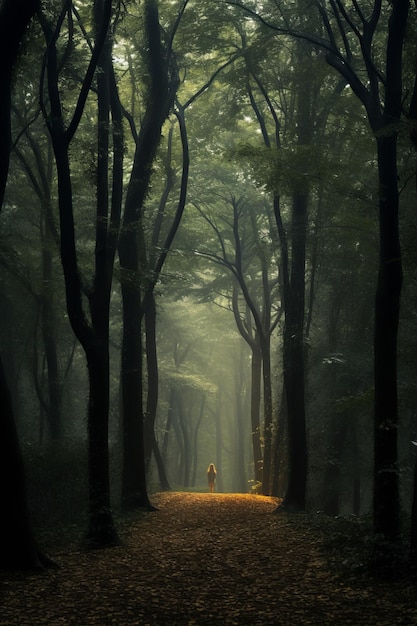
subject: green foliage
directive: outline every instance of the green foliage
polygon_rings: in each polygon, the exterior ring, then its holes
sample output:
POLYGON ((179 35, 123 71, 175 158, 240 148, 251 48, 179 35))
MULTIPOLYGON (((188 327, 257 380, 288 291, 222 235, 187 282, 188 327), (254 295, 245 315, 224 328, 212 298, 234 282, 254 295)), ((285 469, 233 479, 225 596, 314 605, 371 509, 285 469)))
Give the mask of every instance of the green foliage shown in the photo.
POLYGON ((317 145, 299 146, 287 148, 277 147, 270 148, 263 146, 246 144, 237 146, 233 155, 238 162, 246 161, 252 171, 254 180, 259 187, 271 193, 290 195, 295 189, 299 190, 318 187, 324 181, 329 178, 336 179, 344 170, 343 164, 335 164, 334 160, 326 159, 325 155, 317 150, 317 145))
POLYGON ((170 374, 168 370, 164 376, 166 383, 183 391, 186 390, 196 390, 204 394, 213 395, 217 392, 218 388, 215 384, 204 377, 200 375, 180 372, 173 370, 170 374))

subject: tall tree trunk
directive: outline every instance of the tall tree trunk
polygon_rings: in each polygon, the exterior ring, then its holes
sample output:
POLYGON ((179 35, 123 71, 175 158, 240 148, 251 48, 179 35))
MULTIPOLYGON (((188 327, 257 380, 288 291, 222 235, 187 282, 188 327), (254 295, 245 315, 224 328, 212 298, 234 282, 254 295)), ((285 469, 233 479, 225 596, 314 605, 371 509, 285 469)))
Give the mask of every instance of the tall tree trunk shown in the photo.
MULTIPOLYGON (((308 180, 299 180, 298 185, 293 194, 291 233, 291 271, 289 265, 287 239, 284 233, 278 203, 275 199, 275 213, 278 220, 278 229, 281 243, 284 274, 284 298, 285 320, 283 349, 285 397, 287 401, 288 420, 289 468, 288 486, 282 505, 284 507, 304 510, 306 498, 307 466, 307 453, 305 407, 305 362, 304 339, 305 297, 305 267, 309 189, 308 180)), ((312 132, 312 122, 311 103, 313 83, 311 69, 311 60, 301 42, 297 42, 296 61, 300 69, 299 84, 297 88, 296 107, 297 143, 301 152, 311 144, 312 132)))
MULTIPOLYGON (((0 526, 0 568, 5 569, 21 568, 26 569, 43 567, 47 562, 39 551, 35 542, 29 517, 23 462, 16 429, 10 392, 2 362, 0 357, 0 482, 3 500, 5 504, 0 526)), ((0 210, 3 204, 9 166, 11 139, 11 123, 10 118, 12 70, 18 55, 19 46, 29 23, 38 8, 39 1, 3 0, 0 11, 0 47, 2 62, 0 73, 0 210)))
POLYGON ((0 525, 0 569, 42 569, 48 562, 38 549, 33 535, 27 502, 26 483, 23 464, 14 417, 11 397, 3 365, 0 359, 0 404, 1 408, 0 431, 0 471, 2 491, 2 499, 4 507, 0 525))
POLYGON ((398 417, 397 379, 397 338, 402 280, 402 267, 399 234, 398 214, 399 206, 397 174, 396 134, 385 135, 377 136, 378 161, 380 190, 379 223, 380 227, 380 247, 379 270, 375 304, 374 366, 375 386, 374 451, 374 532, 390 540, 398 538, 400 530, 399 525, 399 487, 397 441, 398 417))
MULTIPOLYGON (((96 547, 119 544, 119 539, 114 526, 111 505, 109 454, 108 437, 109 431, 110 374, 109 369, 109 329, 111 288, 118 230, 120 223, 122 186, 121 182, 123 174, 122 164, 123 144, 121 111, 112 67, 112 39, 107 35, 98 64, 97 86, 98 128, 97 142, 98 152, 96 194, 96 227, 94 287, 90 295, 91 331, 85 348, 89 375, 88 433, 89 501, 90 510, 87 540, 90 546, 96 547), (113 137, 112 190, 109 202, 109 160, 110 114, 113 119, 112 133, 113 137)), ((95 19, 98 32, 104 16, 104 0, 95 0, 95 19)))
POLYGON ((215 462, 217 473, 216 480, 217 490, 220 492, 224 492, 224 485, 223 466, 222 459, 223 441, 222 422, 221 415, 222 411, 221 392, 220 387, 219 389, 217 405, 214 415, 215 423, 215 432, 216 454, 216 462, 215 462))
POLYGON ((334 516, 339 515, 340 486, 342 474, 342 456, 346 440, 348 427, 346 415, 337 415, 332 417, 332 421, 329 426, 328 443, 326 453, 326 461, 324 473, 324 478, 322 508, 327 515, 334 516))
POLYGON ((402 265, 399 235, 399 201, 397 159, 397 125, 401 116, 403 100, 402 69, 403 44, 408 17, 409 0, 401 0, 392 5, 387 44, 385 97, 382 127, 377 128, 375 124, 378 161, 379 187, 379 232, 380 238, 379 267, 375 303, 374 364, 375 390, 374 437, 374 480, 373 511, 374 533, 389 541, 398 539, 400 531, 400 508, 397 443, 398 416, 397 367, 397 340, 402 282, 402 265))
POLYGON ((123 465, 122 504, 125 509, 140 507, 152 509, 147 490, 145 459, 144 427, 143 418, 143 368, 142 357, 141 312, 141 293, 135 279, 133 267, 137 268, 136 251, 136 234, 133 230, 129 232, 125 232, 119 246, 119 253, 122 263, 123 333, 122 362, 122 370, 121 374, 122 386, 123 447, 123 465))
POLYGON ((173 410, 174 394, 173 387, 171 386, 169 395, 167 415, 162 445, 162 457, 166 465, 167 461, 168 446, 171 432, 171 428, 173 420, 173 410))
POLYGON ((184 406, 183 398, 181 394, 177 394, 177 407, 178 411, 177 413, 178 421, 183 443, 183 468, 182 483, 185 489, 186 488, 190 487, 191 479, 191 469, 192 455, 191 434, 189 426, 189 421, 187 418, 187 411, 184 406))
POLYGON ((307 207, 307 198, 305 194, 296 194, 294 198, 292 228, 292 255, 291 286, 288 305, 286 309, 283 352, 284 356, 284 381, 288 415, 289 473, 287 490, 282 505, 284 507, 304 510, 307 469, 306 431, 305 424, 305 381, 304 358, 304 308, 305 286, 305 250, 307 207))
POLYGON ((153 292, 149 292, 147 301, 145 315, 146 350, 147 370, 148 375, 147 402, 144 429, 145 440, 144 438, 146 472, 148 472, 152 454, 153 452, 157 468, 161 491, 171 490, 165 468, 164 463, 155 434, 155 425, 158 401, 159 379, 156 343, 156 309, 154 296, 153 292))
POLYGON ((89 525, 87 541, 92 547, 114 545, 118 542, 111 509, 108 452, 109 365, 108 361, 109 311, 112 275, 121 203, 120 193, 121 187, 120 147, 116 136, 120 130, 120 123, 115 122, 118 131, 114 133, 113 191, 119 192, 113 194, 111 212, 109 216, 108 185, 108 147, 110 99, 109 82, 112 76, 111 53, 111 43, 108 33, 112 4, 107 0, 97 0, 95 4, 96 42, 74 115, 66 129, 59 85, 59 71, 56 42, 59 32, 54 31, 45 14, 40 13, 40 19, 48 44, 48 50, 45 68, 47 72, 50 112, 49 116, 43 103, 43 111, 51 135, 57 167, 61 244, 61 259, 64 272, 67 309, 72 328, 85 352, 89 375, 88 429, 89 475, 89 525), (76 131, 95 70, 98 65, 100 70, 98 76, 98 156, 97 179, 97 206, 94 285, 89 295, 91 325, 88 321, 83 305, 81 278, 78 265, 73 208, 73 193, 70 166, 69 150, 71 141, 76 131))
POLYGON ((114 526, 111 508, 109 467, 108 430, 109 398, 109 366, 108 343, 105 338, 96 342, 86 350, 89 378, 88 427, 88 460, 89 482, 89 524, 87 536, 87 546, 93 548, 120 544, 114 526))
POLYGON ((157 0, 145 0, 144 7, 145 30, 148 46, 148 56, 150 87, 147 97, 146 109, 137 141, 133 166, 126 196, 125 209, 119 244, 119 256, 121 269, 124 328, 122 350, 122 383, 124 438, 125 444, 123 470, 123 485, 122 490, 124 507, 140 506, 152 509, 147 492, 146 475, 142 386, 142 347, 140 326, 143 318, 142 299, 142 289, 144 285, 144 274, 147 266, 143 226, 143 206, 151 176, 152 165, 160 140, 162 126, 172 106, 175 90, 171 90, 168 81, 168 70, 164 57, 159 20, 157 0))

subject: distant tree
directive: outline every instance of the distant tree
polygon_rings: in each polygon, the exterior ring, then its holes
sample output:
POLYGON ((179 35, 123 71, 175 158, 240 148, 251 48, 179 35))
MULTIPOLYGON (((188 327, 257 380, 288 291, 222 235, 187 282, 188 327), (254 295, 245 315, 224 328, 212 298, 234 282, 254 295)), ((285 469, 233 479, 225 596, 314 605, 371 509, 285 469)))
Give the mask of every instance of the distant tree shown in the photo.
POLYGON ((191 350, 191 341, 182 342, 179 336, 174 336, 172 341, 173 353, 173 365, 167 382, 169 387, 168 418, 165 429, 166 438, 164 447, 165 457, 170 433, 174 434, 178 452, 175 470, 176 480, 183 488, 189 488, 195 478, 197 459, 196 455, 197 449, 196 443, 205 405, 205 389, 201 387, 201 376, 190 374, 187 364, 187 359, 191 350))
POLYGON ((245 442, 246 436, 245 422, 246 408, 247 401, 250 396, 247 383, 247 370, 244 349, 244 343, 241 341, 240 350, 237 356, 236 361, 238 365, 235 370, 235 398, 234 402, 236 414, 235 419, 235 427, 236 431, 235 438, 236 459, 234 465, 235 477, 234 481, 235 491, 245 493, 248 489, 248 483, 246 467, 245 442))
MULTIPOLYGON (((184 288, 178 276, 176 281, 172 272, 173 267, 178 268, 178 257, 170 256, 167 267, 168 274, 171 279, 165 283, 158 316, 157 333, 160 375, 160 393, 156 433, 171 485, 206 488, 205 472, 210 461, 217 463, 217 415, 223 426, 229 420, 234 422, 234 407, 230 400, 235 362, 233 357, 236 353, 234 345, 238 340, 232 324, 225 330, 224 320, 228 326, 230 313, 213 304, 196 302, 189 288, 183 293, 184 288)), ((226 482, 232 478, 232 469, 235 458, 235 448, 225 431, 225 437, 219 436, 219 452, 227 461, 228 471, 223 478, 226 482)), ((249 435, 246 413, 243 417, 245 424, 245 440, 249 435)))
MULTIPOLYGON (((315 435, 311 435, 315 458, 311 464, 317 466, 323 460, 322 488, 317 494, 317 502, 328 515, 339 515, 341 506, 356 513, 368 506, 364 498, 366 485, 372 477, 372 460, 368 452, 372 445, 372 411, 373 377, 372 366, 373 286, 377 264, 375 222, 373 211, 364 210, 365 201, 344 194, 340 212, 330 206, 326 208, 326 238, 319 256, 321 278, 317 293, 316 318, 322 320, 310 366, 314 371, 310 376, 309 395, 312 400, 312 419, 315 435), (315 445, 316 437, 326 442, 325 448, 315 445), (343 247, 338 231, 344 228, 343 247), (325 388, 327 394, 317 394, 316 389, 325 388)), ((368 173, 362 165, 361 172, 364 185, 375 188, 375 172, 371 165, 368 173)), ((353 177, 358 144, 349 147, 349 141, 344 141, 353 177)), ((321 481, 316 473, 311 479, 316 488, 321 481)), ((354 124, 350 131, 359 137, 359 128, 354 124)), ((371 147, 365 136, 364 154, 371 147)))
POLYGON ((269 187, 275 222, 269 225, 272 239, 278 250, 281 289, 280 297, 284 313, 283 348, 283 382, 285 390, 283 397, 287 404, 289 460, 288 484, 285 498, 281 506, 304 509, 307 471, 307 457, 305 415, 305 289, 306 273, 307 213, 310 202, 309 178, 305 175, 296 176, 294 168, 306 173, 310 166, 305 160, 315 128, 313 105, 314 97, 313 84, 320 85, 319 80, 314 78, 306 51, 299 47, 293 54, 291 75, 277 47, 277 65, 272 72, 261 62, 262 39, 248 37, 242 25, 240 33, 244 63, 246 93, 265 148, 254 144, 252 148, 241 150, 243 156, 250 157, 258 181, 266 181, 270 176, 269 187), (285 163, 285 155, 289 156, 291 150, 298 162, 285 163), (291 97, 292 105, 290 114, 284 104, 287 97, 291 97), (281 141, 281 132, 286 136, 287 145, 281 141), (267 161, 276 163, 274 173, 267 161), (288 172, 287 181, 282 174, 281 168, 288 172), (285 79, 291 87, 280 87, 285 79), (285 216, 290 213, 287 227, 285 216))
MULTIPOLYGON (((37 138, 31 127, 31 122, 26 111, 20 109, 20 105, 14 101, 13 110, 19 132, 13 150, 39 202, 40 211, 39 220, 39 229, 41 248, 41 274, 40 293, 33 293, 34 288, 31 284, 31 290, 36 300, 39 311, 39 319, 41 344, 43 349, 39 349, 38 342, 35 342, 34 369, 35 386, 40 402, 41 410, 46 416, 47 433, 52 441, 60 441, 63 430, 62 416, 63 373, 60 369, 58 354, 58 337, 54 275, 55 250, 59 245, 59 238, 54 221, 52 208, 53 172, 53 154, 47 137, 46 146, 37 138), (42 379, 45 369, 47 382, 45 391, 42 379), (45 366, 38 367, 37 360, 45 359, 45 366), (23 137, 27 145, 23 146, 23 137)), ((45 429, 40 423, 40 433, 45 429)))
POLYGON ((231 218, 223 214, 217 219, 215 214, 210 215, 196 205, 200 213, 212 229, 219 251, 209 250, 206 244, 195 252, 223 267, 232 275, 234 283, 231 299, 231 305, 239 332, 251 348, 252 356, 252 392, 251 407, 255 479, 261 483, 264 495, 269 495, 271 484, 272 446, 272 390, 271 367, 271 336, 279 321, 281 314, 279 307, 275 306, 273 294, 278 288, 277 278, 270 275, 269 243, 263 241, 259 233, 260 228, 252 207, 241 198, 237 199, 232 195, 229 202, 231 218), (264 410, 263 441, 263 460, 260 447, 261 430, 259 422, 259 404, 261 396, 259 383, 261 371, 264 410), (249 214, 248 224, 243 219, 249 214), (238 300, 244 300, 243 308, 238 300))

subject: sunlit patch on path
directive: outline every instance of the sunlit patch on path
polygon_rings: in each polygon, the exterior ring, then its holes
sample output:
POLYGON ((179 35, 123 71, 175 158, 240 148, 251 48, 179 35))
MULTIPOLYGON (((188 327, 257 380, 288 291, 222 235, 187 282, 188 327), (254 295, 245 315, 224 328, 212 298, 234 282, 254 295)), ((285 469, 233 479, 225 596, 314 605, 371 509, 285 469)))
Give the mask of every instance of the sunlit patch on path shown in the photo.
POLYGON ((331 569, 323 549, 323 536, 310 526, 308 514, 272 514, 278 503, 276 499, 253 495, 193 493, 164 493, 152 498, 159 511, 134 515, 121 532, 125 543, 121 547, 92 552, 74 551, 54 555, 61 568, 28 578, 0 576, 1 607, 0 626, 80 626, 99 625, 154 626, 247 625, 253 626, 313 624, 319 626, 339 624, 392 626, 396 624, 417 624, 415 589, 408 589, 400 583, 391 585, 371 580, 367 583, 341 580, 331 569))

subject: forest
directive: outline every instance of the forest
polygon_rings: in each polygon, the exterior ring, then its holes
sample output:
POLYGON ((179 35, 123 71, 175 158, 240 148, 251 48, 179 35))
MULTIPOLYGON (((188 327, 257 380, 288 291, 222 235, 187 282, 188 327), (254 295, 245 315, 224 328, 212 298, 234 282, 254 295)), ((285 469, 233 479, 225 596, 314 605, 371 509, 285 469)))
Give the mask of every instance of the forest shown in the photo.
POLYGON ((3 62, 0 72, 0 477, 3 505, 0 569, 47 567, 50 559, 37 545, 40 528, 82 524, 87 548, 104 548, 119 544, 119 516, 156 508, 155 493, 207 491, 207 467, 213 462, 217 470, 216 492, 275 497, 277 513, 318 512, 338 519, 353 515, 369 521, 375 563, 390 562, 402 547, 411 563, 417 563, 417 253, 416 249, 417 45, 416 5, 407 0, 350 2, 343 0, 205 0, 0 0, 0 44, 3 62))

